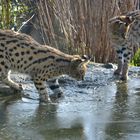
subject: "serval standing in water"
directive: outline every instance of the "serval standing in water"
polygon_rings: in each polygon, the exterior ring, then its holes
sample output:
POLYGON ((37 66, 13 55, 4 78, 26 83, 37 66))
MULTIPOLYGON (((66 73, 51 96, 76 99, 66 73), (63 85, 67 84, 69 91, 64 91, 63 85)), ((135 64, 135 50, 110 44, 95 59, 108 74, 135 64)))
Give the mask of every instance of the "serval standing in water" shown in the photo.
POLYGON ((113 18, 109 20, 109 33, 112 40, 113 45, 115 48, 117 53, 118 59, 118 67, 116 71, 113 73, 116 75, 120 75, 121 80, 127 80, 128 78, 128 65, 131 59, 131 57, 133 53, 133 46, 135 45, 139 45, 140 41, 140 11, 136 10, 138 11, 133 11, 125 15, 118 16, 113 18))
MULTIPOLYGON (((16 83, 10 79, 10 70, 16 71, 30 75, 39 93, 40 99, 41 101, 45 102, 49 102, 50 100, 48 93, 46 89, 46 81, 52 78, 54 78, 60 75, 65 74, 66 74, 78 80, 83 80, 86 70, 86 66, 89 61, 86 56, 81 57, 78 55, 69 55, 62 52, 46 45, 42 45, 36 42, 34 39, 27 35, 22 33, 15 32, 8 30, 0 30, 0 75, 2 79, 3 83, 4 82, 11 87, 17 90, 21 90, 22 88, 21 84, 16 83)), ((50 88, 54 91, 59 91, 59 84, 56 84, 52 85, 51 83, 50 88)))

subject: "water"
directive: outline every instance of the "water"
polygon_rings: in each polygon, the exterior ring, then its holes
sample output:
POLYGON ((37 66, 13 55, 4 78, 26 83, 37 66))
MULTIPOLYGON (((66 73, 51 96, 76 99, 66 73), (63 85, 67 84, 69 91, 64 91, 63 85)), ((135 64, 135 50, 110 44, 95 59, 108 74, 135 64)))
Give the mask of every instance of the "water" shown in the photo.
POLYGON ((113 78, 113 69, 106 69, 100 66, 96 65, 90 65, 84 81, 82 82, 78 82, 66 77, 60 78, 60 83, 64 92, 64 97, 60 99, 53 104, 44 105, 39 104, 37 99, 38 95, 36 90, 33 84, 28 77, 20 78, 24 88, 24 94, 31 98, 21 97, 17 95, 1 96, 0 99, 0 140, 139 140, 140 138, 140 82, 139 71, 140 69, 135 67, 130 69, 130 78, 127 83, 121 82, 113 78))

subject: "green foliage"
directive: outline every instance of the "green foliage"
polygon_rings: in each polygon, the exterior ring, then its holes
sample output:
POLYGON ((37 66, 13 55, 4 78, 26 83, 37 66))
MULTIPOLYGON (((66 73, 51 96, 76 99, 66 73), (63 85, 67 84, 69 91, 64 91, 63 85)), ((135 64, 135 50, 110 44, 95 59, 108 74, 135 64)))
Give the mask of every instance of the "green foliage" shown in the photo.
POLYGON ((131 62, 132 65, 136 66, 140 66, 140 49, 138 49, 138 50, 134 56, 131 62))
POLYGON ((29 6, 27 4, 27 0, 24 1, 24 2, 20 0, 0 0, 0 28, 3 29, 11 29, 15 27, 16 28, 20 27, 22 23, 22 22, 26 20, 26 15, 30 15, 28 14, 32 11, 29 10, 29 6))

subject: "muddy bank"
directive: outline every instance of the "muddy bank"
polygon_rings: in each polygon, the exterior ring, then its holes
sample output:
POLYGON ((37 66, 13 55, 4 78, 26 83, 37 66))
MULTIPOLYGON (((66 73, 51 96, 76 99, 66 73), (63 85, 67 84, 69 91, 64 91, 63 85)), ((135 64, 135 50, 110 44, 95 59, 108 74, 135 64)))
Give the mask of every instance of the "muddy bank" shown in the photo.
MULTIPOLYGON (((73 79, 66 77, 61 77, 59 80, 64 93, 64 96, 58 100, 53 104, 45 105, 39 105, 38 100, 38 95, 36 90, 32 82, 29 77, 21 75, 16 76, 17 78, 15 79, 15 74, 12 75, 13 78, 19 82, 23 83, 24 90, 22 94, 16 94, 12 95, 3 93, 0 94, 0 140, 139 140, 140 138, 140 68, 136 67, 130 67, 129 77, 130 77, 127 83, 121 82, 114 77, 113 76, 113 72, 116 66, 114 64, 112 68, 106 68, 101 64, 90 64, 84 80, 78 82, 73 79)), ((51 91, 48 92, 51 94, 51 91)))

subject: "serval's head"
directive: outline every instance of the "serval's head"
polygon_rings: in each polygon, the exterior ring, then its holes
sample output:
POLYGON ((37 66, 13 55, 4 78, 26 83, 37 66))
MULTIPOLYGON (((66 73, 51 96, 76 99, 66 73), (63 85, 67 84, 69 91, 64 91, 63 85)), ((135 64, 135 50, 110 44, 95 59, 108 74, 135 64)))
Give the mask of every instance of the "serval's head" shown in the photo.
POLYGON ((89 63, 90 59, 85 55, 81 57, 78 55, 74 55, 73 59, 71 61, 69 75, 70 76, 76 79, 77 80, 84 80, 84 78, 87 68, 87 64, 89 63))
POLYGON ((118 17, 111 18, 109 21, 109 35, 113 43, 120 44, 125 40, 131 24, 133 21, 134 20, 130 18, 132 17, 126 16, 116 16, 118 17))

